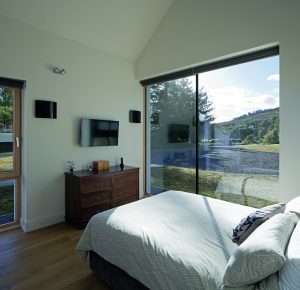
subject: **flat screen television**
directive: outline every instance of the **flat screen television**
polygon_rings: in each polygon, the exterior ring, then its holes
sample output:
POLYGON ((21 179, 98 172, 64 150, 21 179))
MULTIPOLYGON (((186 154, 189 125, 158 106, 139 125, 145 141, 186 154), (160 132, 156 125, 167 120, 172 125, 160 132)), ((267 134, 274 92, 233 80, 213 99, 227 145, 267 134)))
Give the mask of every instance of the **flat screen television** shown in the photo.
POLYGON ((171 143, 177 143, 188 142, 189 140, 189 125, 181 124, 170 124, 168 130, 168 142, 171 143))
POLYGON ((117 146, 118 144, 119 121, 102 120, 94 119, 82 118, 80 126, 80 146, 86 147, 99 146, 117 146))

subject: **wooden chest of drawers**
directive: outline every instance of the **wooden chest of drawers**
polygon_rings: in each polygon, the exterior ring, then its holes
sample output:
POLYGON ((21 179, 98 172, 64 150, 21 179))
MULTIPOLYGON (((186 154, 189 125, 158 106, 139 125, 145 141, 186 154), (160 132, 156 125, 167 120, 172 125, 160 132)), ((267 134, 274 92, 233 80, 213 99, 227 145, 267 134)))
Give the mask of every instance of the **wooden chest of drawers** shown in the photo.
POLYGON ((65 217, 67 222, 79 228, 83 228, 94 214, 115 207, 138 200, 139 194, 139 170, 138 168, 126 166, 122 171, 119 166, 115 166, 106 171, 89 173, 88 171, 75 171, 73 174, 65 173, 65 217))

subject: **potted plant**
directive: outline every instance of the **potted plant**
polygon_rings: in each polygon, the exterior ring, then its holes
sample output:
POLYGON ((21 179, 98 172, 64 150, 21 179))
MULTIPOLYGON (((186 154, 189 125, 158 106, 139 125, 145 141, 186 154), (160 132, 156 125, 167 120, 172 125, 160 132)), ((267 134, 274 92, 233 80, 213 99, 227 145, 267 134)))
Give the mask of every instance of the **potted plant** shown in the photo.
POLYGON ((68 166, 69 168, 69 172, 72 173, 73 173, 73 172, 75 168, 75 162, 71 160, 72 161, 67 161, 68 166))

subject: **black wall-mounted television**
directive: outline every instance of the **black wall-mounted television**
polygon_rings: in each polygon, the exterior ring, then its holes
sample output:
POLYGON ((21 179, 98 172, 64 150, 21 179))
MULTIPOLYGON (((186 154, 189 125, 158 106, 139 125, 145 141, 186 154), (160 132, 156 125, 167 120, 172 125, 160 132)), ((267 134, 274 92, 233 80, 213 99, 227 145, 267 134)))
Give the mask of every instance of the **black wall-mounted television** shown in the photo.
POLYGON ((170 124, 168 130, 168 142, 171 143, 177 143, 188 142, 189 140, 189 125, 181 124, 170 124))
POLYGON ((117 146, 118 144, 119 121, 102 120, 94 119, 82 118, 80 125, 80 146, 86 147, 97 146, 117 146))

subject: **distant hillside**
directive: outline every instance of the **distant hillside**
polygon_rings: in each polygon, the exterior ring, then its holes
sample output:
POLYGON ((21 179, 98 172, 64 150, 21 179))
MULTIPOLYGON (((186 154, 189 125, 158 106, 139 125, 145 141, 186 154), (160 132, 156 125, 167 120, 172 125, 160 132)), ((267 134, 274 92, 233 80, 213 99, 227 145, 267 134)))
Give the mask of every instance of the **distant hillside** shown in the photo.
POLYGON ((233 120, 221 123, 218 123, 218 125, 228 125, 240 123, 250 123, 254 124, 258 122, 260 122, 264 120, 269 120, 269 119, 274 117, 279 118, 279 106, 278 108, 262 110, 260 110, 243 115, 233 119, 233 120))
POLYGON ((245 144, 261 143, 272 144, 279 144, 279 108, 274 109, 260 110, 243 115, 232 120, 227 122, 213 124, 212 137, 216 139, 222 139, 226 138, 234 142, 245 144))

